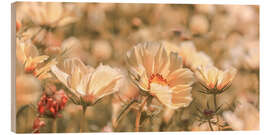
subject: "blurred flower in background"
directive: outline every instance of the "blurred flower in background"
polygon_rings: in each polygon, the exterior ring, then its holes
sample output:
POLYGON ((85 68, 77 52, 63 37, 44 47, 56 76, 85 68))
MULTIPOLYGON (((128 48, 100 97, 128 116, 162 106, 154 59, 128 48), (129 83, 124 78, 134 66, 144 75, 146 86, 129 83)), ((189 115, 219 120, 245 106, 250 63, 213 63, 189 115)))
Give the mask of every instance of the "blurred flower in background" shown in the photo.
POLYGON ((74 14, 74 11, 72 11, 72 7, 68 6, 68 4, 58 3, 53 3, 47 2, 49 3, 43 2, 34 2, 30 3, 23 3, 22 8, 27 17, 30 18, 33 23, 40 26, 47 27, 60 27, 76 21, 76 18, 74 14))

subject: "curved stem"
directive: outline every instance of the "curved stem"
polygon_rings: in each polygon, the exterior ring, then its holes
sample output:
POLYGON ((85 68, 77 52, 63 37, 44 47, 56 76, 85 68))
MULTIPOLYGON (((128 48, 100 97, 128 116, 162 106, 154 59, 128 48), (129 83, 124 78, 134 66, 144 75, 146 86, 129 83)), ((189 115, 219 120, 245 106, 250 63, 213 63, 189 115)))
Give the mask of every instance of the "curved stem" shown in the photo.
POLYGON ((145 105, 147 101, 148 97, 145 97, 142 102, 138 111, 137 110, 135 125, 135 131, 138 132, 139 132, 140 122, 141 114, 142 110, 145 105))
POLYGON ((85 114, 87 107, 88 106, 83 105, 82 108, 82 114, 80 122, 80 131, 81 133, 86 131, 85 128, 86 119, 85 118, 85 114))
POLYGON ((20 108, 18 110, 16 114, 16 119, 19 119, 19 117, 22 113, 23 111, 29 107, 31 107, 29 105, 25 105, 20 108))
POLYGON ((119 114, 115 121, 116 122, 112 122, 114 123, 113 126, 115 130, 118 126, 118 124, 124 116, 125 115, 129 112, 133 104, 137 102, 136 100, 132 100, 131 102, 127 104, 127 105, 119 114))

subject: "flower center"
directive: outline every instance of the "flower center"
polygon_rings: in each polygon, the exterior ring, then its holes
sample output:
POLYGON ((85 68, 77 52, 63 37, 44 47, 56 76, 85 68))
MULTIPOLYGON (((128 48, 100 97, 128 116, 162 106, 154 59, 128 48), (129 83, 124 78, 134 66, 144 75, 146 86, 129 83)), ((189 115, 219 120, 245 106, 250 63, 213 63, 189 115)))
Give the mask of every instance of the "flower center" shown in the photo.
POLYGON ((149 89, 150 88, 150 84, 152 83, 156 83, 159 84, 163 86, 167 86, 168 84, 167 80, 164 78, 163 77, 163 76, 157 73, 156 74, 152 74, 150 77, 148 84, 149 89))
POLYGON ((92 94, 87 95, 83 96, 84 103, 85 102, 88 104, 93 104, 95 100, 96 97, 92 94))
POLYGON ((36 67, 36 66, 32 64, 32 65, 25 67, 25 71, 26 73, 30 73, 34 72, 34 71, 36 67))

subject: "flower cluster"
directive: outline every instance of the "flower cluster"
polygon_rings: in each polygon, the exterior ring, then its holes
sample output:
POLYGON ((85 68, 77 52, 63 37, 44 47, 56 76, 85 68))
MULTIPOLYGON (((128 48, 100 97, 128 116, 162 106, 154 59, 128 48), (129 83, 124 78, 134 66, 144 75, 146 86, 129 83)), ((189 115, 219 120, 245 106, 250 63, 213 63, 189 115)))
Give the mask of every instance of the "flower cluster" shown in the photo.
POLYGON ((68 100, 68 99, 63 90, 58 91, 54 92, 53 92, 52 96, 45 93, 41 96, 40 101, 38 103, 38 112, 41 118, 42 115, 43 116, 55 118, 55 117, 60 116, 59 112, 63 110, 68 100))

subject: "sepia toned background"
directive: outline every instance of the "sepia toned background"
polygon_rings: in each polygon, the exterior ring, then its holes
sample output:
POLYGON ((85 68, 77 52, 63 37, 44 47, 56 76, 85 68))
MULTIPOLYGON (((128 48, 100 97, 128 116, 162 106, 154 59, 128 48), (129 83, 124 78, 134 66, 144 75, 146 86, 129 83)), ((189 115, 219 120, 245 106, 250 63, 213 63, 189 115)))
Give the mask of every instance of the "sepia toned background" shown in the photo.
MULTIPOLYGON (((259 124, 259 7, 248 5, 194 5, 152 4, 133 4, 65 3, 28 3, 20 2, 16 4, 16 25, 18 29, 16 34, 31 37, 32 41, 36 48, 36 52, 40 55, 57 56, 65 48, 72 48, 67 54, 66 58, 79 57, 85 64, 96 67, 101 63, 107 64, 121 69, 124 74, 126 74, 125 63, 126 52, 138 43, 146 41, 161 41, 165 44, 174 44, 178 46, 182 44, 194 44, 198 51, 201 51, 208 55, 213 61, 215 66, 221 69, 225 69, 232 66, 236 68, 238 72, 230 89, 218 98, 218 103, 222 105, 222 113, 221 118, 225 126, 223 130, 259 130, 259 124), (62 17, 67 19, 57 24, 50 21, 62 17), (43 14, 48 16, 40 16, 39 12, 47 12, 43 14)), ((106 98, 95 106, 88 108, 86 116, 88 125, 87 126, 88 132, 110 132, 133 131, 136 112, 131 110, 118 124, 116 129, 114 126, 115 120, 125 103, 137 95, 138 91, 137 87, 133 85, 131 81, 126 81, 119 93, 121 100, 115 95, 106 98)), ((206 108, 206 102, 210 97, 197 91, 202 87, 195 83, 192 92, 194 100, 192 104, 187 108, 174 111, 168 110, 161 105, 161 111, 144 121, 142 131, 199 131, 210 130, 207 123, 199 122, 193 114, 197 112, 195 105, 202 109, 206 108)), ((17 57, 16 66, 16 126, 17 132, 32 132, 32 128, 34 120, 37 115, 33 106, 37 104, 45 88, 43 82, 40 81, 31 74, 25 72, 22 64, 17 57)), ((46 125, 41 128, 41 132, 52 132, 53 128, 57 127, 57 132, 79 132, 80 112, 80 107, 68 102, 57 121, 57 126, 52 119, 44 118, 46 125)))

